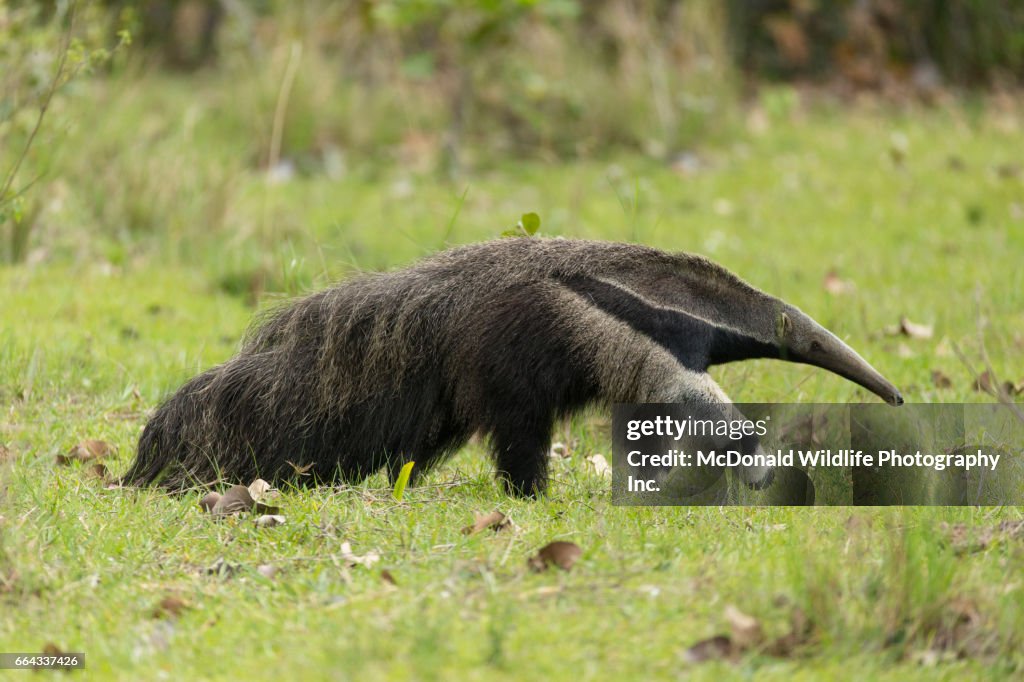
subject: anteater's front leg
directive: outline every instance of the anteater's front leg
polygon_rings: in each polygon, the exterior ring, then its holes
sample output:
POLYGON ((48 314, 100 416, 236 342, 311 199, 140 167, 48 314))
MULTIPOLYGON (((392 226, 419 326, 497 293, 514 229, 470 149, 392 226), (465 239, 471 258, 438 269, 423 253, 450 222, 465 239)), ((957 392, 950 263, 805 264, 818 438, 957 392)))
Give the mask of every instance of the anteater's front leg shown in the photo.
POLYGON ((497 467, 497 473, 507 492, 518 496, 536 497, 546 491, 548 479, 548 455, 550 447, 550 434, 552 426, 549 420, 542 418, 516 420, 498 427, 491 433, 491 444, 497 467))

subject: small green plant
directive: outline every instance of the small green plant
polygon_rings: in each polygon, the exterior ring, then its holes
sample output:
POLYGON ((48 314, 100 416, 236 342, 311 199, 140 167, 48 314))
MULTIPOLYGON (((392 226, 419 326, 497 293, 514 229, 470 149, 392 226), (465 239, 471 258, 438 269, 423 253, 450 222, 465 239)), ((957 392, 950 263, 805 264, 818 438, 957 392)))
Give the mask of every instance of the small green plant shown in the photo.
POLYGON ((402 466, 393 489, 393 496, 395 500, 401 502, 406 488, 410 479, 411 473, 415 463, 414 461, 409 461, 402 466))
POLYGON ((519 237, 523 236, 530 237, 534 237, 539 230, 541 222, 539 215, 533 212, 522 214, 521 218, 514 227, 502 232, 502 237, 519 237))

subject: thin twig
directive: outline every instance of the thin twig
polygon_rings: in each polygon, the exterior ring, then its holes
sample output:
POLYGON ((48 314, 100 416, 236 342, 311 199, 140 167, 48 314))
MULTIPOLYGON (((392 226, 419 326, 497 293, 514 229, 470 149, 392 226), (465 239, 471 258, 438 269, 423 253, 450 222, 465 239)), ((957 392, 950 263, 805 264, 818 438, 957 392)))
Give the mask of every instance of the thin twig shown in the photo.
POLYGON ((43 121, 58 88, 65 69, 74 25, 76 3, 72 2, 69 9, 68 25, 63 37, 58 65, 43 100, 33 128, 14 165, 10 171, 0 191, 0 205, 4 204, 18 196, 27 188, 24 188, 9 199, 6 198, 18 172, 37 136, 43 121))
MULTIPOLYGON (((1024 423, 1024 412, 1020 408, 1003 389, 988 359, 987 352, 985 352, 983 339, 979 339, 982 346, 983 363, 990 378, 990 384, 987 388, 979 382, 977 387, 996 398, 999 403, 1007 407, 1020 421, 1024 423)), ((979 374, 955 341, 953 347, 954 352, 977 382, 979 374)))

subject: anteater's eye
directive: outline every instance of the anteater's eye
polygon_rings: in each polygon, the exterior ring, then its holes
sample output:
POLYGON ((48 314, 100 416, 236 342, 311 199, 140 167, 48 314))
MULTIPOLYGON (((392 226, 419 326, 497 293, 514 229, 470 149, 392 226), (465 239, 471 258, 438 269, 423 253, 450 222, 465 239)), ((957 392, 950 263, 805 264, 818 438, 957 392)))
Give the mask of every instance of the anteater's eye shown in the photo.
POLYGON ((815 353, 822 351, 822 345, 816 340, 812 340, 810 344, 810 352, 815 353))

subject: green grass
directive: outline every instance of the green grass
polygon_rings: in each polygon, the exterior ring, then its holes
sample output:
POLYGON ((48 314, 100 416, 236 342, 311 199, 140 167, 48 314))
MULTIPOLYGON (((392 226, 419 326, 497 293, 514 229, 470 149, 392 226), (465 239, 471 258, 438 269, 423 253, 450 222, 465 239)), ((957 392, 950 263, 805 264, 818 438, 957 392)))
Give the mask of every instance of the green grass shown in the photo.
MULTIPOLYGON (((990 115, 935 111, 890 114, 822 110, 773 119, 764 135, 743 134, 730 145, 698 150, 705 164, 692 176, 636 156, 556 164, 510 161, 452 183, 359 162, 338 182, 317 175, 273 186, 212 142, 223 128, 212 105, 191 113, 174 98, 150 110, 143 93, 111 95, 134 103, 101 130, 71 131, 69 144, 121 153, 114 167, 139 174, 122 183, 90 175, 99 161, 65 155, 54 170, 62 202, 36 234, 42 262, 0 270, 0 440, 12 454, 0 473, 0 650, 37 652, 48 642, 88 654, 89 678, 598 679, 653 677, 800 679, 931 679, 1020 677, 1024 614, 1024 542, 1010 540, 961 556, 945 540, 941 522, 986 526, 1021 517, 1020 509, 619 508, 611 506, 608 482, 593 473, 584 456, 609 450, 606 414, 582 415, 560 429, 555 439, 576 443, 572 458, 554 462, 552 492, 537 503, 509 499, 494 482, 482 447, 474 443, 395 502, 381 475, 353 488, 283 491, 284 527, 257 529, 248 517, 216 523, 197 508, 198 494, 173 499, 152 491, 107 490, 81 467, 55 467, 53 457, 83 438, 103 438, 118 447, 111 470, 124 470, 148 410, 190 375, 232 355, 258 301, 262 305, 360 269, 392 268, 439 248, 496 236, 529 210, 541 214, 544 234, 626 240, 704 253, 808 312, 860 351, 914 402, 983 401, 953 346, 979 365, 983 346, 1000 377, 1024 379, 1024 180, 994 171, 1015 161, 1024 133, 990 115), (782 635, 796 606, 814 621, 814 636, 790 659, 751 653, 736 661, 689 666, 684 651, 696 641, 728 630, 724 607, 731 604, 759 619, 770 636, 782 635), (959 642, 971 655, 925 667, 916 662, 966 605, 980 613, 959 642), (584 555, 571 572, 530 573, 525 559, 555 538, 579 543, 584 555), (498 508, 513 517, 515 532, 460 534, 476 513, 498 508), (882 333, 902 316, 935 326, 932 340, 903 339, 882 333), (357 554, 380 551, 377 567, 347 567, 339 556, 346 540, 357 554), (153 619, 154 606, 174 594, 191 606, 176 618, 153 619), (825 292, 822 278, 833 269, 857 288, 842 297, 825 292), (892 133, 906 135, 910 150, 901 166, 891 159, 892 133), (220 557, 239 569, 227 577, 202 572, 220 557), (934 388, 931 371, 949 374, 952 389, 934 388), (131 141, 140 121, 161 134, 131 141), (271 580, 256 571, 265 563, 280 569, 271 580), (398 585, 381 580, 379 568, 388 568, 398 585), (220 178, 206 194, 202 178, 220 178)), ((755 362, 717 368, 715 376, 735 400, 823 402, 868 399, 862 390, 822 371, 781 363, 755 362)), ((151 94, 174 91, 157 81, 151 94)))

